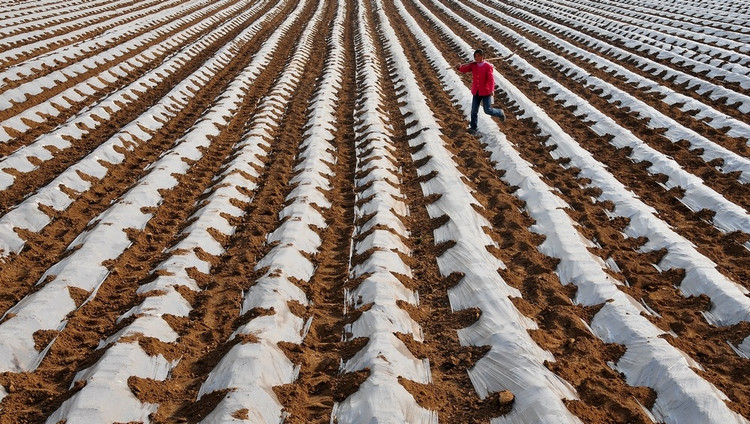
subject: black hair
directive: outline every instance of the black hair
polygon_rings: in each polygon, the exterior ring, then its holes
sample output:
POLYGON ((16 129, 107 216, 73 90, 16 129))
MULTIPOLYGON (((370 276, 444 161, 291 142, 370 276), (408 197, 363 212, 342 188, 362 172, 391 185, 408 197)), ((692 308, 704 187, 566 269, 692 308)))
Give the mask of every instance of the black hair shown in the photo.
POLYGON ((474 51, 474 55, 480 54, 480 55, 484 56, 484 51, 482 49, 478 49, 474 51))

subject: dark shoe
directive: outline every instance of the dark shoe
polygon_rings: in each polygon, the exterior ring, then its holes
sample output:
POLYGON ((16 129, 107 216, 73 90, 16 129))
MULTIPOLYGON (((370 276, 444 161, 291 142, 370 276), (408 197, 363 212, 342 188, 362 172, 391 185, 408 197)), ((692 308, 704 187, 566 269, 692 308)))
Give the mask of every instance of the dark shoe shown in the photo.
POLYGON ((472 135, 476 135, 478 132, 479 131, 475 128, 469 128, 468 131, 468 133, 472 135))
POLYGON ((499 109, 500 113, 498 116, 502 122, 505 122, 506 118, 506 117, 503 111, 499 109))

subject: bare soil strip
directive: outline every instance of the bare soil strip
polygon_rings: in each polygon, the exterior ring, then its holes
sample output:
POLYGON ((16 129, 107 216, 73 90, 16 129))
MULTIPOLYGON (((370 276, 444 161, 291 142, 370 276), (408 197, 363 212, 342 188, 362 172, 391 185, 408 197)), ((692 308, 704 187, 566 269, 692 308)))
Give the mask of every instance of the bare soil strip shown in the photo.
MULTIPOLYGON (((668 105, 659 94, 643 89, 637 89, 623 77, 609 78, 606 72, 596 67, 594 63, 562 48, 557 44, 542 40, 515 25, 509 25, 514 29, 523 33, 538 44, 562 56, 588 71, 590 74, 617 85, 621 89, 637 97, 668 116, 677 120, 683 125, 738 153, 747 156, 748 148, 747 141, 743 138, 736 139, 728 136, 719 128, 712 127, 695 117, 695 111, 691 112, 680 107, 679 103, 668 105)), ((601 54, 589 45, 580 40, 573 37, 566 37, 558 31, 552 28, 544 28, 540 22, 526 22, 538 30, 564 38, 565 42, 594 55, 601 54)), ((655 80, 654 75, 629 62, 623 61, 617 61, 612 58, 605 58, 619 65, 647 80, 655 80)), ((716 111, 731 116, 739 111, 735 108, 722 104, 716 111)), ((490 8, 497 7, 497 3, 490 0, 485 0, 484 4, 490 8)), ((683 95, 694 92, 682 88, 678 92, 683 95)), ((465 4, 477 10, 483 10, 480 6, 465 4)), ((707 104, 705 98, 700 98, 701 103, 707 104)))
MULTIPOLYGON (((3 401, 5 416, 29 417, 29 421, 36 421, 41 414, 48 414, 73 393, 67 391, 74 373, 94 363, 102 352, 94 350, 101 339, 113 334, 128 322, 116 324, 114 319, 141 301, 135 293, 139 285, 151 280, 150 272, 161 260, 161 252, 174 243, 172 239, 184 226, 194 207, 228 156, 242 131, 225 131, 203 158, 194 165, 190 173, 182 177, 176 189, 167 194, 161 207, 154 212, 155 216, 143 232, 132 232, 133 246, 110 266, 111 278, 104 283, 94 299, 75 312, 38 369, 32 373, 17 374, 5 373, 3 386, 16 388, 3 401), (40 392, 48 395, 29 398, 28 393, 40 392), (29 391, 20 388, 29 383, 29 391), (33 406, 28 406, 25 402, 32 402, 33 406), (92 333, 91 328, 100 329, 92 333)), ((237 56, 238 60, 225 70, 221 80, 209 85, 193 104, 193 120, 197 118, 223 90, 228 80, 243 67, 261 43, 248 43, 237 56)), ((248 96, 247 107, 252 108, 257 100, 268 88, 282 63, 276 63, 255 86, 258 92, 248 96)), ((253 110, 247 109, 234 121, 237 129, 241 129, 253 110)), ((165 146, 169 146, 178 133, 164 132, 165 146)), ((84 226, 91 216, 81 216, 79 208, 73 207, 71 213, 79 212, 78 218, 84 226)), ((159 152, 140 158, 152 162, 159 152)), ((293 32, 285 41, 291 46, 295 41, 293 32)), ((274 25, 265 26, 265 36, 273 30, 274 25)), ((131 185, 130 180, 124 180, 123 191, 131 185)), ((187 324, 178 320, 173 324, 178 328, 187 324)), ((192 121, 183 122, 183 131, 191 125, 192 121)), ((265 38, 262 32, 258 39, 265 38)), ((64 248, 64 243, 58 245, 64 248)))
MULTIPOLYGON (((62 257, 67 246, 98 214, 106 209, 111 202, 126 191, 147 172, 145 168, 171 147, 178 136, 189 129, 217 96, 238 68, 228 67, 217 75, 215 79, 202 90, 198 91, 189 106, 179 112, 175 118, 153 136, 149 143, 139 145, 131 152, 125 151, 126 159, 120 166, 110 169, 108 175, 101 181, 95 180, 91 189, 84 193, 68 208, 62 212, 48 210, 54 219, 40 234, 28 233, 22 235, 28 240, 26 249, 15 257, 8 259, 0 271, 1 278, 8 283, 1 288, 7 295, 7 302, 2 303, 4 313, 14 299, 19 299, 26 295, 41 276, 43 272, 62 257)), ((80 152, 69 152, 76 157, 65 159, 61 157, 48 163, 52 171, 41 166, 35 178, 29 177, 29 181, 40 184, 39 178, 43 175, 53 178, 59 170, 70 164, 74 163, 80 152)), ((7 195, 10 202, 14 194, 19 198, 34 189, 28 186, 24 191, 15 185, 2 193, 3 197, 7 195)), ((135 116, 140 110, 128 110, 124 122, 135 116)), ((203 61, 210 57, 216 50, 210 49, 200 56, 203 61)), ((186 66, 184 77, 201 64, 195 63, 194 68, 186 66)), ((246 47, 255 49, 258 44, 250 43, 246 47)), ((259 34, 256 40, 263 40, 263 34, 259 34)), ((142 109, 148 108, 149 104, 141 104, 142 109)), ((165 93, 170 87, 165 84, 165 93)))
MULTIPOLYGON (((684 140, 673 142, 662 135, 665 129, 649 129, 646 120, 637 116, 637 111, 625 107, 618 102, 612 103, 597 90, 593 91, 579 82, 578 78, 570 76, 554 60, 542 60, 527 52, 517 45, 518 40, 508 36, 462 11, 458 13, 513 50, 538 69, 564 85, 603 112, 614 119, 624 128, 647 142, 649 146, 671 157, 689 172, 702 178, 708 186, 721 193, 727 193, 726 198, 747 209, 747 199, 741 194, 745 185, 738 181, 736 173, 722 173, 714 167, 719 161, 708 162, 701 157, 702 149, 696 149, 684 140)), ((535 35, 522 32, 524 39, 533 40, 542 47, 547 47, 547 43, 535 35)), ((601 71, 591 70, 591 75, 596 75, 609 84, 615 78, 601 71)), ((739 157, 748 152, 745 140, 737 140, 734 144, 739 150, 739 157)), ((513 67, 507 73, 522 74, 524 70, 513 67)), ((500 62, 497 66, 505 66, 505 62, 500 62)), ((679 114, 685 114, 678 110, 679 114)))
POLYGON ((27 49, 26 54, 18 54, 4 60, 0 69, 4 69, 11 66, 48 53, 57 49, 100 36, 107 31, 120 25, 129 23, 152 12, 152 11, 141 11, 159 3, 153 1, 148 2, 135 1, 121 3, 111 10, 119 10, 119 15, 132 14, 125 18, 120 17, 112 23, 112 14, 98 13, 95 17, 92 9, 96 10, 93 3, 86 8, 75 12, 69 16, 57 17, 53 26, 42 24, 35 26, 29 25, 18 28, 12 33, 2 31, 9 36, 14 35, 19 36, 33 34, 32 36, 26 36, 15 42, 3 43, 0 53, 19 48, 34 42, 67 35, 63 40, 58 39, 56 43, 51 43, 43 47, 39 46, 33 49, 27 49), (76 37, 70 37, 69 34, 81 30, 85 30, 76 37))
MULTIPOLYGON (((280 225, 278 212, 283 209, 285 198, 289 190, 288 184, 294 173, 295 155, 305 130, 305 112, 315 90, 315 82, 319 78, 325 56, 327 30, 335 13, 335 7, 329 5, 325 11, 323 20, 316 33, 310 62, 298 85, 299 89, 288 99, 288 109, 272 142, 265 170, 257 180, 258 188, 244 218, 226 247, 226 252, 217 262, 212 273, 214 282, 196 297, 194 313, 182 336, 185 342, 181 344, 186 351, 172 378, 159 388, 161 392, 156 397, 161 403, 155 422, 170 422, 175 416, 179 420, 193 422, 207 416, 226 394, 218 392, 194 402, 200 386, 221 358, 238 342, 254 342, 250 340, 226 342, 231 334, 239 327, 261 314, 269 312, 252 310, 244 315, 240 315, 241 292, 248 289, 263 273, 253 270, 258 261, 265 256, 273 246, 266 244, 265 237, 280 225), (214 347, 208 349, 204 347, 208 340, 214 347)), ((305 317, 311 316, 303 306, 299 305, 293 311, 305 317)), ((142 386, 143 400, 151 399, 149 385, 142 386)), ((280 51, 289 50, 292 44, 286 44, 280 51)), ((284 62, 280 57, 275 66, 282 66, 284 62)), ((303 361, 294 361, 302 365, 309 363, 310 359, 303 361)))
MULTIPOLYGON (((616 346, 606 347, 580 324, 580 317, 588 321, 591 312, 574 306, 570 300, 574 293, 560 284, 554 272, 556 262, 540 254, 535 248, 543 240, 527 229, 534 223, 520 212, 522 206, 513 195, 514 188, 504 185, 498 178, 486 154, 475 138, 465 134, 465 122, 463 117, 446 113, 441 115, 458 162, 463 164, 470 183, 477 187, 478 198, 486 207, 487 218, 493 223, 495 230, 491 232, 501 247, 495 252, 509 267, 500 273, 507 282, 522 291, 524 299, 515 299, 516 306, 540 325, 540 330, 531 333, 535 340, 554 354, 557 361, 549 365, 556 372, 575 385, 582 400, 568 403, 569 407, 580 417, 588 421, 607 418, 598 414, 602 413, 584 404, 596 398, 599 403, 617 406, 617 415, 627 420, 647 422, 635 399, 644 404, 649 404, 649 391, 630 387, 618 378, 611 380, 617 375, 605 364, 621 354, 616 346), (579 370, 587 369, 578 375, 567 371, 568 367, 579 370), (592 351, 600 352, 596 357, 590 355, 592 351)), ((444 96, 441 102, 445 107, 451 104, 450 99, 444 96)), ((451 110, 436 105, 432 110, 451 110)), ((435 96, 437 90, 425 90, 435 96)), ((511 122, 507 126, 511 132, 514 126, 511 122)), ((412 9, 412 16, 419 17, 418 13, 412 9)), ((455 61, 459 61, 461 56, 454 54, 455 61)), ((429 64, 423 64, 426 70, 430 69, 429 64)), ((433 81, 434 86, 439 86, 439 82, 433 81)), ((416 61, 421 55, 413 55, 416 61)), ((430 71, 420 75, 431 75, 430 71)))
MULTIPOLYGON (((621 260, 617 254, 613 258, 626 270, 625 278, 633 278, 640 282, 643 274, 651 276, 648 285, 655 292, 646 297, 642 292, 631 292, 636 299, 643 298, 657 302, 657 296, 662 297, 668 293, 671 298, 668 307, 665 301, 659 299, 659 313, 665 312, 672 308, 683 311, 694 307, 694 302, 684 299, 675 288, 683 276, 678 272, 659 273, 652 265, 659 262, 659 256, 637 254, 632 250, 638 248, 643 241, 623 239, 621 231, 626 223, 620 221, 598 220, 596 226, 587 227, 585 218, 578 218, 582 212, 607 217, 603 210, 607 205, 591 205, 591 193, 581 188, 585 185, 585 181, 567 180, 562 175, 567 174, 573 177, 578 172, 574 169, 566 170, 550 158, 544 145, 544 139, 540 139, 537 143, 530 143, 528 139, 538 133, 538 129, 533 127, 532 122, 510 121, 504 126, 509 139, 516 140, 515 145, 530 162, 540 167, 540 173, 548 179, 551 186, 560 188, 566 196, 577 193, 576 197, 564 197, 575 210, 571 212, 578 222, 583 224, 587 234, 594 233, 591 239, 603 244, 602 239, 606 233, 620 242, 616 252, 623 255, 621 260), (616 224, 611 231, 606 229, 616 224), (656 284, 654 280, 663 282, 656 284)), ((705 338, 713 339, 710 349, 721 352, 720 361, 709 360, 710 366, 719 369, 733 369, 738 366, 743 367, 746 360, 737 357, 727 343, 728 339, 737 344, 747 335, 747 322, 724 329, 718 329, 707 324, 697 310, 690 323, 696 322, 696 332, 700 331, 703 335, 695 341, 701 340, 695 345, 701 345, 703 349, 707 348, 705 338)), ((731 373, 725 373, 723 377, 717 377, 720 372, 710 376, 702 375, 717 386, 722 388, 735 401, 731 406, 743 413, 743 402, 744 396, 732 388, 737 376, 731 373)), ((743 262, 747 261, 747 255, 737 243, 735 236, 730 236, 723 242, 723 246, 736 246, 737 259, 743 262)), ((521 78, 516 78, 509 71, 506 76, 521 86, 525 92, 533 92, 536 87, 531 87, 521 78)), ((706 358, 706 353, 699 348, 685 349, 685 344, 681 343, 677 346, 689 352, 696 352, 694 358, 706 358)), ((659 204, 664 200, 658 196, 649 196, 654 199, 657 210, 670 210, 675 206, 659 204)), ((576 123, 574 116, 554 118, 559 123, 576 123)), ((563 111, 553 104, 546 108, 548 113, 553 116, 563 111)), ((614 170, 627 170, 632 168, 632 164, 628 166, 624 164, 610 167, 614 170)), ((604 259, 616 249, 611 250, 605 245, 601 252, 604 259)), ((595 135, 589 133, 576 139, 595 140, 595 135)), ((732 269, 744 275, 743 267, 737 267, 732 269)), ((535 98, 541 103, 546 98, 541 94, 535 98)), ((664 323, 660 323, 661 329, 670 330, 664 323)), ((606 368, 606 361, 615 360, 608 358, 600 364, 606 368)), ((649 400, 641 398, 640 402, 647 405, 649 400)), ((437 91, 427 88, 424 92, 433 93, 437 91)), ((706 245, 721 242, 714 239, 706 245)), ((437 106, 432 110, 446 110, 437 106)), ((452 47, 446 47, 444 51, 451 51, 452 47)), ((640 415, 639 407, 633 411, 640 415)), ((414 11, 412 16, 418 16, 418 12, 414 11)), ((420 74, 431 74, 428 70, 420 74)), ((727 254, 722 254, 719 258, 725 258, 727 254)), ((517 232, 513 232, 513 236, 517 238, 517 232)), ((463 149, 459 155, 466 154, 463 149)), ((456 61, 460 61, 460 57, 456 57, 456 61)), ((573 336, 568 340, 577 338, 573 336)), ((705 229, 705 223, 701 228, 705 229)), ((642 176, 639 181, 643 182, 642 176)))
MULTIPOLYGON (((719 264, 734 281, 742 284, 746 282, 745 274, 747 256, 741 246, 746 240, 746 235, 733 233, 725 234, 706 224, 711 219, 711 212, 694 213, 679 201, 682 193, 678 190, 666 191, 657 178, 650 176, 647 168, 651 165, 645 162, 634 164, 628 156, 627 149, 617 149, 607 143, 607 137, 599 137, 570 112, 562 108, 548 97, 545 92, 526 80, 518 69, 508 67, 501 63, 497 67, 510 80, 525 92, 532 93, 532 99, 541 106, 570 134, 589 151, 594 153, 594 157, 607 165, 613 173, 650 205, 660 211, 660 217, 674 226, 679 233, 699 246, 700 251, 719 264), (726 257, 727 250, 736 253, 726 257)), ((729 186, 717 190, 722 193, 733 192, 741 205, 749 200, 742 189, 743 185, 730 178, 729 186)), ((650 145, 664 142, 658 135, 652 132, 642 134, 642 138, 650 145)), ((538 68, 547 71, 559 81, 567 80, 558 70, 542 64, 538 68)), ((627 128, 632 125, 627 120, 625 114, 615 111, 612 116, 627 128)), ((676 146, 668 142, 668 154, 673 154, 676 146)), ((518 146, 522 148, 529 143, 519 142, 518 146)), ((585 97, 594 97, 590 93, 582 92, 585 97)), ((525 134, 537 134, 538 130, 532 130, 525 134)), ((598 99, 588 98, 595 105, 598 99)), ((695 158, 693 151, 685 153, 695 158)), ((605 111, 609 106, 603 101, 605 111)), ((706 164, 698 159, 704 169, 706 164)), ((700 169, 692 172, 700 175, 700 169)), ((534 63, 535 59, 529 56, 530 61, 534 63)), ((541 163, 537 159, 531 163, 541 163)), ((549 178, 550 173, 543 173, 549 178)), ((729 180, 725 175, 723 181, 729 180)))
POLYGON ((110 52, 107 48, 91 49, 75 59, 74 63, 88 59, 103 56, 95 61, 95 66, 86 67, 85 72, 75 67, 72 71, 65 68, 71 64, 61 60, 55 60, 60 65, 52 67, 47 66, 42 71, 10 83, 3 87, 3 91, 23 90, 26 85, 33 86, 38 82, 50 78, 60 82, 34 95, 26 93, 23 100, 13 100, 13 106, 0 112, 0 120, 7 119, 26 109, 36 107, 41 109, 33 119, 26 119, 22 121, 30 128, 10 142, 0 144, 0 154, 9 154, 21 146, 30 144, 38 137, 60 126, 73 117, 103 101, 117 89, 132 83, 170 57, 217 27, 222 23, 217 20, 209 24, 204 23, 213 14, 226 14, 226 20, 230 20, 244 11, 240 8, 231 9, 238 2, 228 2, 217 6, 209 7, 202 13, 198 7, 174 16, 170 23, 196 13, 192 21, 188 21, 168 32, 157 28, 145 28, 142 32, 124 40, 115 40, 108 47, 120 46, 137 37, 149 37, 148 41, 141 40, 125 51, 110 52), (69 99, 68 95, 73 87, 78 99, 66 101, 72 107, 62 107, 58 98, 69 99), (191 28, 187 37, 174 37, 191 28), (57 110, 54 115, 45 111, 45 106, 57 110), (160 44, 166 47, 154 51, 151 47, 160 44), (120 67, 124 67, 128 72, 123 71, 120 67))

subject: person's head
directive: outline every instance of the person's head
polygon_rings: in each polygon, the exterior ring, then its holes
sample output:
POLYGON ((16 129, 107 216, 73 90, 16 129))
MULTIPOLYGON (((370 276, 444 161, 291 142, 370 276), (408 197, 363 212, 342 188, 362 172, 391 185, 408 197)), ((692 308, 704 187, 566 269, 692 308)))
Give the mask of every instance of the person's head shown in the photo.
POLYGON ((475 62, 479 63, 483 62, 484 58, 484 53, 482 49, 478 49, 474 51, 474 58, 475 62))

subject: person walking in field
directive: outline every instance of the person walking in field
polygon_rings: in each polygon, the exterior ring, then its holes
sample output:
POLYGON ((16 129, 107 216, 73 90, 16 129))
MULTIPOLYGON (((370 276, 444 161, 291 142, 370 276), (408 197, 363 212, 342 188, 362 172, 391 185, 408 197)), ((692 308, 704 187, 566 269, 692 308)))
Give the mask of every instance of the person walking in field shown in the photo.
POLYGON ((477 117, 480 103, 482 104, 484 112, 489 115, 497 117, 504 121, 506 116, 501 109, 492 108, 492 96, 495 88, 494 77, 494 68, 492 64, 484 60, 484 51, 478 48, 474 53, 474 62, 456 65, 456 69, 462 73, 472 72, 472 81, 471 92, 473 96, 470 118, 470 126, 468 132, 471 134, 477 134, 477 117))

